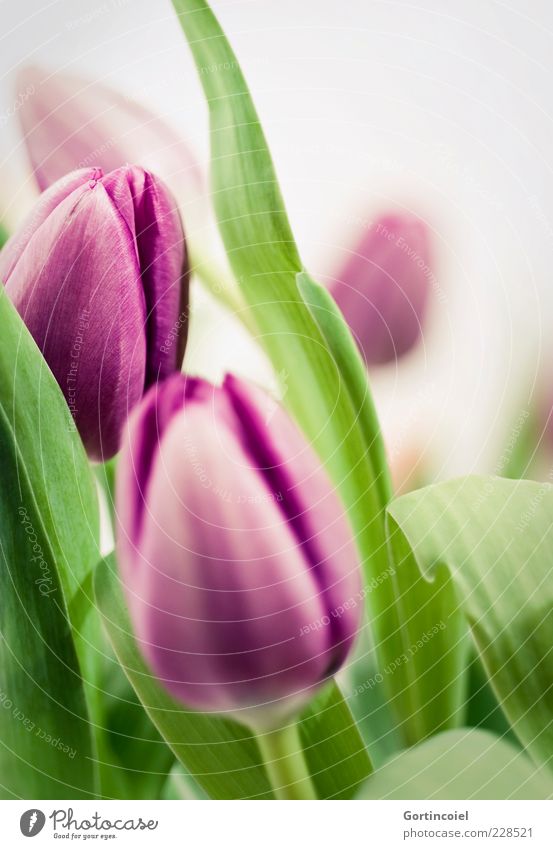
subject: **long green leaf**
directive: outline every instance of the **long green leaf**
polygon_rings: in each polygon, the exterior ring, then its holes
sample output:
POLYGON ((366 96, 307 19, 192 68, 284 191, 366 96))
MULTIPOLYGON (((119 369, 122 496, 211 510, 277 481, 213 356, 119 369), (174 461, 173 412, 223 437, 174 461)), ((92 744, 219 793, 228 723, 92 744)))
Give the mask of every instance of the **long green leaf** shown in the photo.
MULTIPOLYGON (((238 723, 215 716, 187 710, 168 695, 148 669, 136 645, 114 563, 112 557, 101 564, 96 573, 96 592, 97 602, 116 655, 155 726, 195 781, 213 798, 222 799, 241 798, 272 798, 272 792, 262 763, 257 741, 250 731, 238 723)), ((338 798, 351 797, 359 784, 371 772, 371 765, 352 717, 336 686, 332 685, 311 706, 300 728, 306 756, 320 798, 338 798)))
MULTIPOLYGON (((374 587, 370 574, 366 590, 378 591, 378 605, 368 605, 380 664, 376 677, 388 694, 391 708, 397 719, 397 728, 406 742, 411 745, 434 733, 461 724, 464 689, 465 645, 463 638, 466 628, 449 575, 441 575, 431 583, 422 578, 404 538, 392 538, 389 566, 380 576, 381 584, 374 587)), ((382 518, 392 492, 383 443, 365 369, 351 335, 336 305, 328 292, 303 272, 297 275, 298 288, 320 329, 335 364, 342 375, 364 437, 379 498, 379 514, 382 518)))
POLYGON ((389 702, 404 740, 411 745, 431 735, 463 724, 463 709, 466 693, 466 662, 469 645, 467 639, 467 626, 454 581, 446 568, 437 569, 430 579, 421 573, 408 540, 393 528, 393 522, 389 519, 389 547, 392 565, 387 584, 382 585, 388 597, 388 605, 379 615, 387 621, 375 631, 386 634, 385 644, 380 646, 380 657, 386 660, 380 667, 384 686, 389 694, 389 702))
MULTIPOLYGON (((537 771, 531 761, 518 750, 489 733, 472 728, 442 733, 423 743, 396 756, 370 777, 359 794, 360 799, 412 799, 428 801, 434 799, 452 800, 465 799, 553 799, 553 782, 549 776, 537 771)), ((405 828, 420 828, 420 823, 406 823, 405 828)))
POLYGON ((101 719, 104 732, 101 738, 102 745, 98 755, 102 762, 102 794, 110 797, 125 799, 156 799, 161 797, 168 780, 168 776, 175 762, 175 757, 149 718, 127 677, 114 657, 110 654, 108 649, 106 656, 106 676, 102 683, 102 703, 104 708, 101 719))
POLYGON ((317 791, 318 798, 327 799, 348 799, 353 797, 358 788, 372 771, 372 765, 352 714, 337 685, 333 683, 319 694, 311 703, 308 709, 302 716, 300 727, 300 738, 303 744, 306 761, 317 791))
MULTIPOLYGON (((73 798, 92 795, 95 789, 94 753, 80 668, 66 606, 93 562, 98 534, 98 523, 95 490, 79 437, 71 431, 71 418, 62 394, 36 346, 4 292, 0 290, 0 323, 3 332, 0 354, 0 456, 2 463, 2 487, 0 493, 0 579, 1 589, 0 694, 0 774, 5 794, 33 798, 73 798)), ((84 656, 87 635, 83 632, 79 643, 84 656)))
POLYGON ((392 503, 389 508, 392 537, 403 536, 414 553, 421 572, 427 576, 450 573, 471 629, 475 643, 497 698, 515 733, 537 763, 553 765, 553 487, 549 484, 473 476, 425 488, 409 494, 392 503))
POLYGON ((306 272, 300 272, 296 278, 298 289, 303 300, 309 310, 323 337, 336 369, 342 377, 356 416, 356 420, 363 435, 374 481, 378 492, 379 507, 382 511, 392 498, 393 492, 391 479, 379 423, 369 384, 367 372, 354 340, 338 307, 327 289, 311 279, 306 272))

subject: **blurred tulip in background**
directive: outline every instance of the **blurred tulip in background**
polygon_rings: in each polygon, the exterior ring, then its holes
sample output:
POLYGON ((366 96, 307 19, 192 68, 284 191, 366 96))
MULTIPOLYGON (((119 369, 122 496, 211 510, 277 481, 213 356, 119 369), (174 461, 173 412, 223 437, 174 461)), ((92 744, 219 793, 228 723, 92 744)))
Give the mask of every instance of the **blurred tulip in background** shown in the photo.
POLYGON ((43 190, 73 169, 98 166, 107 172, 130 163, 140 165, 164 178, 177 198, 189 202, 198 192, 202 183, 196 160, 184 140, 163 120, 143 106, 109 86, 64 72, 50 73, 41 67, 27 66, 18 73, 17 90, 33 91, 32 96, 26 98, 18 114, 28 153, 39 188, 43 190))
POLYGON ((350 327, 368 366, 380 365, 395 361, 409 352, 421 338, 431 290, 435 280, 432 265, 430 233, 426 225, 411 213, 382 215, 373 221, 352 250, 344 265, 333 277, 330 290, 350 327))

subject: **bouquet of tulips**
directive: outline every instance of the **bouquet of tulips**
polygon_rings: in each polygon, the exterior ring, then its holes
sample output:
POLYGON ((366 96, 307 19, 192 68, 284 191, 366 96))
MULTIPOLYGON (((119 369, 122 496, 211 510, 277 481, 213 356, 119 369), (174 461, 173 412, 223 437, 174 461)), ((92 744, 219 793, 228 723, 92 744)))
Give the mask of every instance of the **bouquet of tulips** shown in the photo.
POLYGON ((0 523, 0 771, 3 797, 40 799, 121 798, 375 799, 380 798, 553 798, 553 489, 548 482, 470 476, 395 495, 368 374, 409 351, 418 339, 434 281, 429 230, 412 215, 385 215, 371 226, 331 284, 321 286, 303 265, 287 217, 267 143, 236 56, 205 0, 172 0, 195 61, 209 107, 211 150, 210 192, 184 142, 159 119, 102 85, 28 68, 21 77, 33 93, 19 113, 40 195, 26 220, 0 252, 0 445, 2 472, 0 523), (279 396, 231 373, 217 386, 187 369, 187 329, 194 326, 195 287, 204 285, 243 325, 287 384, 279 396), (229 264, 215 269, 187 217, 209 215, 212 206, 229 264))

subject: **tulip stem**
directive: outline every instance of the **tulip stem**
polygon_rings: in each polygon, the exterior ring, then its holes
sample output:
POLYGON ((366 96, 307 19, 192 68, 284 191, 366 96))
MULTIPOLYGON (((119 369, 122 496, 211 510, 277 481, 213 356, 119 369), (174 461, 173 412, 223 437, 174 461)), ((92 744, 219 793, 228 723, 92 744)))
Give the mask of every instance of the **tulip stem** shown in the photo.
POLYGON ((248 305, 242 296, 238 284, 228 272, 214 263, 196 247, 190 249, 190 267, 192 272, 196 274, 208 292, 212 295, 240 320, 254 338, 260 333, 255 325, 248 305))
POLYGON ((276 798, 282 800, 312 800, 317 798, 305 761, 297 724, 293 723, 278 729, 258 734, 258 740, 265 766, 276 798))
POLYGON ((115 490, 116 456, 102 464, 97 464, 94 468, 97 480, 103 491, 106 500, 106 504, 113 531, 115 530, 115 490))

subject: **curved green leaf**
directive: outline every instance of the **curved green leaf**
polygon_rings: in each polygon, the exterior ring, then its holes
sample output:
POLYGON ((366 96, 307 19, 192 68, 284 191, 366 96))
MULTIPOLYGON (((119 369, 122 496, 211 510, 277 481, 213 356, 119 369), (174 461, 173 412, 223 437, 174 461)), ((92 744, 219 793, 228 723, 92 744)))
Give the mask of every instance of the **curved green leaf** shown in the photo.
MULTIPOLYGON (((0 290, 0 323, 3 332, 0 354, 0 455, 2 462, 2 488, 0 492, 0 576, 2 605, 0 615, 0 773, 5 795, 32 798, 75 798, 93 795, 95 788, 94 753, 79 662, 66 606, 94 561, 98 528, 96 496, 86 457, 77 434, 70 432, 72 422, 65 400, 34 342, 4 292, 0 290)), ((83 631, 79 640, 83 658, 86 652, 88 635, 83 631)))
POLYGON ((454 582, 447 569, 437 569, 430 578, 422 575, 408 540, 393 525, 393 521, 388 516, 390 558, 392 565, 387 584, 382 584, 389 602, 379 615, 387 620, 379 630, 385 630, 386 638, 385 645, 380 646, 380 672, 389 695, 389 704, 396 718, 397 726, 409 746, 437 732, 463 725, 463 713, 466 691, 466 664, 469 645, 467 639, 467 625, 454 582))
MULTIPOLYGON (((553 782, 549 776, 537 771, 531 761, 518 750, 489 733, 473 729, 464 729, 440 734, 396 756, 370 777, 358 795, 360 799, 456 800, 461 799, 553 799, 553 782)), ((405 822, 405 828, 416 827, 421 824, 405 822)))
POLYGON ((550 484, 472 476, 428 487, 405 495, 388 507, 392 539, 403 537, 412 550, 422 573, 429 577, 450 573, 485 669, 502 709, 518 737, 536 762, 553 766, 553 488, 550 484))

